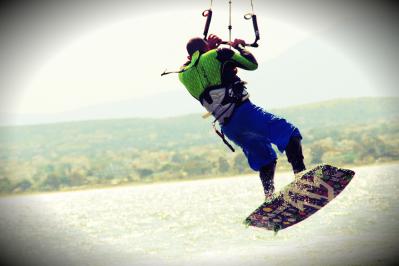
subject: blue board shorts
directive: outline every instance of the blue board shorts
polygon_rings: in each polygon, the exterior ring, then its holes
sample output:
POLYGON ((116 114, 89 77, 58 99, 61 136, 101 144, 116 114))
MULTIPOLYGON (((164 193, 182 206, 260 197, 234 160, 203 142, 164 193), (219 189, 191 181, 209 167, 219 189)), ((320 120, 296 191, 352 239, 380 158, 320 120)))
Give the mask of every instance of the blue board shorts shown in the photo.
POLYGON ((289 141, 292 136, 302 137, 298 129, 293 125, 282 118, 267 112, 260 107, 256 106, 248 100, 235 109, 233 114, 227 123, 221 126, 222 132, 232 141, 237 145, 241 147, 248 160, 249 166, 255 171, 259 171, 261 167, 265 166, 277 160, 277 156, 271 144, 275 144, 280 152, 284 152, 287 146, 289 141))

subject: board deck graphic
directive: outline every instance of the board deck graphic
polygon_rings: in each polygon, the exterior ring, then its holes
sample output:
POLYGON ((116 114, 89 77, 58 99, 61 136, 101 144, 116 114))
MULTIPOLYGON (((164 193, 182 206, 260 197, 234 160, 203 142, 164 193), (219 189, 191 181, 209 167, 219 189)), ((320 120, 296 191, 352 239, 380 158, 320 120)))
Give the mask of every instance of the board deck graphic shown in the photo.
POLYGON ((355 173, 354 171, 346 169, 342 169, 329 165, 320 165, 302 174, 292 182, 286 186, 279 192, 274 194, 272 198, 266 201, 245 219, 244 223, 250 226, 261 227, 270 230, 278 231, 298 223, 309 217, 327 204, 343 191, 352 179, 355 173))

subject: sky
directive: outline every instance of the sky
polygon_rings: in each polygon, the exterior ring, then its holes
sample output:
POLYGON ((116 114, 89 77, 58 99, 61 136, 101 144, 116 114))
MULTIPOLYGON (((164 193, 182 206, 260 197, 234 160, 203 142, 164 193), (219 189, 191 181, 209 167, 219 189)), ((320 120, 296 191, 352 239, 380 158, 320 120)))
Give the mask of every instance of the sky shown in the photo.
MULTIPOLYGON (((183 24, 180 28, 179 36, 187 36, 182 38, 180 44, 170 41, 160 49, 156 39, 168 40, 170 38, 175 38, 174 33, 167 30, 178 26, 178 20, 189 21, 191 17, 196 16, 198 12, 186 12, 166 14, 152 14, 145 17, 128 20, 119 21, 97 30, 80 36, 49 57, 40 67, 35 70, 27 81, 18 100, 17 108, 18 112, 44 112, 48 110, 61 111, 109 101, 117 101, 132 98, 139 98, 175 89, 177 87, 181 90, 181 86, 176 79, 176 75, 161 78, 160 74, 164 68, 172 69, 177 68, 185 61, 185 51, 184 44, 187 38, 192 35, 192 28, 201 29, 203 22, 199 15, 194 25, 183 24), (166 21, 162 28, 156 24, 150 24, 145 27, 138 26, 154 20, 166 21), (52 101, 41 101, 43 95, 54 100, 52 101), (145 44, 137 42, 137 35, 145 44)), ((264 21, 271 26, 264 31, 275 40, 267 49, 259 49, 258 57, 262 60, 275 56, 307 37, 310 33, 281 23, 264 21)))
MULTIPOLYGON (((176 70, 186 59, 185 43, 189 38, 202 35, 205 20, 200 13, 209 7, 210 1, 156 1, 147 3, 131 1, 85 1, 61 3, 44 2, 7 6, 1 29, 7 38, 2 41, 0 55, 3 59, 0 65, 1 104, 0 109, 1 119, 7 123, 33 123, 48 119, 59 120, 102 118, 141 116, 161 117, 202 111, 201 106, 190 97, 175 75, 159 76, 165 69, 176 70), (154 105, 163 100, 168 103, 154 105), (132 105, 126 109, 117 107, 132 105)), ((293 1, 281 1, 280 5, 272 1, 253 1, 258 20, 261 38, 259 48, 250 48, 259 62, 259 70, 251 72, 240 71, 240 76, 249 83, 250 95, 256 102, 268 107, 274 108, 338 98, 372 96, 398 96, 397 79, 392 69, 398 65, 395 59, 397 38, 391 36, 392 21, 387 6, 360 5, 351 1, 342 4, 338 1, 326 1, 324 6, 313 1, 303 1, 300 5, 293 1)), ((233 38, 239 37, 252 42, 254 38, 251 22, 243 19, 243 15, 251 11, 250 1, 233 1, 232 10, 233 38)), ((224 39, 228 39, 228 1, 213 1, 213 19, 209 33, 215 33, 224 39)))

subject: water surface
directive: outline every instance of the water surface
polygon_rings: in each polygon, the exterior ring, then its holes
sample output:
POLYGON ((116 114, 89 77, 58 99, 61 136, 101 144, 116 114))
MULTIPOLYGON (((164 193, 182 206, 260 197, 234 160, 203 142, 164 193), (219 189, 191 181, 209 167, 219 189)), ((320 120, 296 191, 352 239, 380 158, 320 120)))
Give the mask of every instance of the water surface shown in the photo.
MULTIPOLYGON (((90 190, 6 197, 0 198, 0 221, 2 253, 7 254, 9 261, 23 262, 30 265, 248 265, 385 265, 394 263, 399 234, 398 226, 399 212, 398 180, 399 164, 355 168, 356 176, 345 190, 330 204, 308 219, 275 235, 271 231, 245 226, 241 223, 263 200, 260 180, 256 175, 218 179, 214 179, 90 190)), ((278 172, 276 176, 277 189, 290 182, 292 174, 278 172)))

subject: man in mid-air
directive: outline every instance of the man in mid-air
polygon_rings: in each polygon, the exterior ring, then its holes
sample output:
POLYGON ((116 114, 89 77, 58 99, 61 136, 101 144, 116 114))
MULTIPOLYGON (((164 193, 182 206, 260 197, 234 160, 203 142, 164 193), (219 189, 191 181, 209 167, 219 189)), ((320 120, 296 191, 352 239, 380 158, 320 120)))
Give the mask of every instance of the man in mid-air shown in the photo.
POLYGON ((284 119, 267 112, 251 102, 244 83, 237 75, 237 68, 248 70, 256 70, 258 66, 256 59, 250 52, 244 49, 246 43, 239 38, 228 44, 237 51, 226 48, 218 48, 223 41, 215 35, 210 35, 206 40, 199 38, 191 38, 186 46, 189 60, 183 65, 179 74, 179 78, 190 94, 204 106, 206 110, 212 114, 219 123, 222 133, 237 145, 241 147, 252 169, 259 172, 266 199, 274 193, 274 176, 277 160, 277 156, 271 144, 276 145, 280 152, 285 152, 294 172, 297 173, 305 170, 304 159, 302 152, 301 141, 302 137, 298 129, 284 119))

